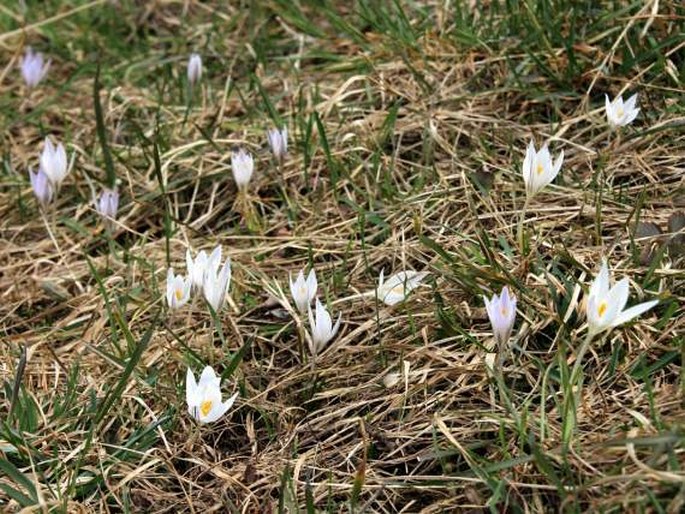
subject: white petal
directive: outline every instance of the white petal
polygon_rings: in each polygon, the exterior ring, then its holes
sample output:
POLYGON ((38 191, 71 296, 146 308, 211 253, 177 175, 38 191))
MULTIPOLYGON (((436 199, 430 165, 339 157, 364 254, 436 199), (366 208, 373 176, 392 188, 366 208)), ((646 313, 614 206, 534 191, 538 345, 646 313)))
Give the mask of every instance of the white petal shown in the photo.
POLYGON ((186 377, 186 400, 189 407, 197 405, 197 392, 198 386, 195 380, 194 375, 190 368, 188 367, 186 377))
POLYGON ((628 278, 622 278, 607 294, 607 301, 609 304, 609 310, 614 311, 608 319, 612 319, 620 312, 624 309, 627 303, 629 295, 629 283, 628 278))
POLYGON ((604 297, 608 292, 610 284, 610 278, 607 261, 603 258, 601 267, 599 272, 595 279, 592 283, 589 290, 589 296, 594 297, 604 297))
POLYGON ((625 102, 624 107, 625 111, 631 111, 635 109, 635 107, 638 95, 636 92, 634 95, 633 95, 625 102))
POLYGON ((315 270, 312 268, 309 273, 306 280, 308 296, 308 302, 315 297, 318 285, 317 279, 316 277, 315 270))
POLYGON ((632 307, 624 311, 619 313, 613 321, 612 326, 617 326, 625 323, 642 314, 658 304, 659 300, 652 300, 654 301, 645 302, 632 307))
POLYGON ((199 380, 198 385, 201 388, 207 388, 211 387, 213 388, 218 387, 221 378, 217 376, 214 370, 211 366, 207 365, 203 370, 199 380))
POLYGON ((235 394, 224 402, 219 401, 212 404, 212 407, 210 411, 207 415, 202 421, 204 423, 211 423, 216 421, 224 415, 230 408, 233 404, 238 395, 237 391, 235 394))

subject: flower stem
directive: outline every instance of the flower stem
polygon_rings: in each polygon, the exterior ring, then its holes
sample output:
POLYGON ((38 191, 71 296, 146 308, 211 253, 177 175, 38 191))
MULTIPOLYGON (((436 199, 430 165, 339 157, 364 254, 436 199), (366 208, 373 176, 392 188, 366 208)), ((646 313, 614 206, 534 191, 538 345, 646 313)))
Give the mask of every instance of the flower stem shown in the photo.
POLYGON ((524 241, 523 226, 527 209, 531 198, 527 195, 522 209, 521 209, 517 226, 517 238, 520 250, 522 255, 525 254, 524 241))
POLYGON ((570 381, 571 387, 575 386, 582 366, 582 362, 584 355, 589 348, 591 342, 595 334, 591 331, 589 329, 587 334, 577 353, 576 360, 570 376, 570 381))
POLYGON ((564 452, 568 451, 575 429, 577 418, 577 411, 581 396, 582 384, 578 383, 580 376, 584 354, 586 353, 594 337, 595 333, 589 330, 576 355, 576 360, 572 369, 564 396, 563 405, 562 433, 563 449, 564 452))

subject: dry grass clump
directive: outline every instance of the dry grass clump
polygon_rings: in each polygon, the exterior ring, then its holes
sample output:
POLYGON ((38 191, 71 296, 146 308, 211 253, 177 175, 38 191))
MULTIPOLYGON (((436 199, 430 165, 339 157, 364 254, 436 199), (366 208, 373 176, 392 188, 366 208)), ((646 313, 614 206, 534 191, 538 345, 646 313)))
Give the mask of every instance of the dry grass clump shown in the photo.
POLYGON ((355 3, 354 7, 275 0, 228 7, 221 2, 121 2, 52 2, 0 8, 0 87, 3 169, 0 179, 0 321, 4 420, 0 427, 0 507, 9 512, 478 512, 680 512, 685 501, 683 437, 683 211, 685 203, 683 80, 683 15, 679 2, 613 3, 611 9, 568 2, 355 3), (603 256, 617 275, 631 277, 631 304, 658 297, 660 304, 638 320, 595 339, 584 359, 584 380, 571 445, 564 445, 564 402, 570 391, 569 375, 585 333, 583 301, 603 256), (217 244, 231 258, 233 270, 228 306, 219 314, 221 332, 199 298, 171 313, 164 303, 166 269, 183 270, 186 249, 210 250, 217 244), (278 299, 278 286, 287 297, 289 275, 311 265, 317 270, 320 298, 344 320, 340 333, 313 361, 297 323, 278 299), (199 370, 207 363, 226 375, 222 391, 241 393, 230 414, 212 425, 199 425, 185 412, 185 369, 199 370), (35 165, 46 134, 65 143, 75 166, 51 206, 42 211, 31 194, 27 169, 35 165), (517 242, 517 226, 526 197, 520 167, 530 138, 566 155, 560 176, 531 201, 524 218, 525 248, 517 242), (500 367, 492 368, 495 349, 482 299, 506 285, 519 296, 515 334, 500 367), (430 277, 405 302, 389 308, 366 293, 375 289, 380 271, 430 270, 430 277), (603 98, 638 91, 641 114, 633 125, 614 132, 607 128, 603 98), (47 79, 26 92, 16 68, 27 43, 53 58, 47 79), (108 230, 91 201, 114 173, 121 198, 118 219, 108 230), (245 147, 255 156, 255 173, 245 194, 238 194, 230 172, 230 150, 245 147), (270 157, 264 131, 277 124, 290 128, 289 153, 281 167, 270 157), (192 50, 203 55, 205 74, 189 98, 184 66, 192 50), (98 129, 94 92, 97 88, 104 130, 98 129))

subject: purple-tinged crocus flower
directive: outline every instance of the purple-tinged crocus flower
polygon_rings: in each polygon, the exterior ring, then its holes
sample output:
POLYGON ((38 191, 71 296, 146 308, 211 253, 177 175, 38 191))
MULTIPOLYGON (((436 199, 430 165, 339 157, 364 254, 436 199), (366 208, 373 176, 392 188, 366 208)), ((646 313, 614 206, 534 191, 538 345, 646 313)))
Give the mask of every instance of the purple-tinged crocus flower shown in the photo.
POLYGON ((25 54, 21 59, 20 65, 22 77, 29 88, 35 87, 46 75, 50 65, 50 61, 45 62, 42 53, 34 52, 31 47, 27 47, 25 54))
POLYGON ((96 204, 96 208, 99 214, 104 218, 111 221, 115 219, 117 214, 119 202, 119 194, 117 190, 105 188, 100 195, 96 204))
POLYGON ((192 53, 189 60, 187 68, 187 75, 189 83, 192 85, 199 81, 202 75, 202 60, 200 55, 196 53, 192 53))
POLYGON ((29 168, 30 180, 34 194, 42 206, 45 206, 52 200, 54 192, 53 187, 48 177, 40 167, 37 173, 29 168))
POLYGON ((276 128, 273 128, 267 131, 267 139, 274 157, 279 161, 282 161, 287 153, 288 137, 288 132, 287 127, 283 127, 280 131, 276 128))

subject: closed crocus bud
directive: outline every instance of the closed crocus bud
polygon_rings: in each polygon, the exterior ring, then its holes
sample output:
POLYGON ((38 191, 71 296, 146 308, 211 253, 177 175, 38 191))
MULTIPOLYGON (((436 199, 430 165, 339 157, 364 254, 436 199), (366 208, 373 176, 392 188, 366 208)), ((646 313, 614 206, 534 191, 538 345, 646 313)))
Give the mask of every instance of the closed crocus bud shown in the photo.
POLYGON ((562 165, 564 157, 564 151, 561 152, 553 164, 552 159, 547 145, 543 146, 540 151, 536 151, 534 142, 531 140, 526 152, 522 171, 527 195, 530 199, 541 190, 553 181, 558 174, 562 165))
POLYGON ((96 204, 96 209, 101 216, 107 220, 113 220, 116 218, 119 204, 119 194, 117 190, 105 188, 101 193, 96 204))
MULTIPOLYGON (((194 260, 189 248, 186 253, 186 260, 187 272, 195 291, 201 291, 203 286, 205 270, 207 269, 208 259, 207 253, 203 250, 198 253, 194 260)), ((220 251, 220 247, 218 247, 220 251)))
POLYGON ((169 268, 167 273, 166 292, 166 297, 167 303, 170 309, 178 309, 187 303, 190 297, 191 285, 190 279, 180 275, 174 275, 173 269, 169 268))
POLYGON ((192 85, 199 81, 202 75, 202 60, 199 54, 195 53, 191 53, 187 69, 187 75, 189 83, 192 85))
POLYGON ((612 287, 610 273, 605 259, 601 266, 599 273, 591 285, 589 291, 586 306, 586 312, 590 335, 594 336, 611 328, 616 327, 627 322, 649 310, 657 304, 657 300, 650 301, 625 309, 629 294, 629 286, 628 277, 624 278, 612 287))
POLYGON ((206 366, 201 374, 199 382, 196 382, 194 375, 190 369, 187 370, 186 383, 186 397, 189 414, 197 421, 202 424, 216 421, 226 413, 234 403, 238 395, 237 392, 222 403, 222 397, 220 386, 221 379, 210 366, 206 366))
POLYGON ((292 276, 290 276, 290 288, 293 299, 297 307, 298 311, 302 314, 306 313, 311 302, 315 298, 318 285, 314 269, 311 269, 305 281, 305 279, 303 270, 300 271, 295 281, 292 280, 292 276))
POLYGON ((203 284, 203 292, 205 300, 211 306, 215 313, 219 313, 225 302, 230 284, 231 276, 231 270, 230 259, 227 258, 223 266, 219 269, 221 257, 221 249, 218 245, 208 259, 207 265, 205 270, 203 284))
POLYGON ((309 306, 308 313, 310 328, 310 352, 315 356, 323 350, 331 339, 336 335, 340 325, 342 312, 340 313, 336 324, 332 326, 332 318, 326 309, 317 298, 316 300, 315 317, 309 306))
POLYGON ((280 131, 276 128, 271 129, 267 131, 267 139, 272 152, 274 156, 277 160, 282 161, 287 153, 288 135, 287 127, 283 127, 280 131))
POLYGON ((47 175, 39 168, 38 172, 35 172, 31 169, 29 169, 30 180, 33 191, 40 204, 44 206, 48 204, 52 200, 54 192, 53 187, 47 175))
POLYGON ((235 181, 239 189, 245 189, 250 181, 254 168, 254 164, 252 156, 243 149, 239 149, 238 151, 232 152, 231 159, 232 170, 235 181))
POLYGON ((427 272, 418 272, 410 270, 399 272, 391 276, 386 280, 384 280, 384 270, 381 270, 378 287, 376 293, 378 299, 387 305, 392 306, 404 300, 413 290, 419 286, 422 281, 428 274, 427 272))
POLYGON ((508 341, 515 321, 517 300, 515 296, 510 294, 506 285, 502 290, 501 295, 494 294, 489 301, 487 297, 483 297, 496 340, 499 345, 505 345, 508 341))
POLYGON ((44 78, 48 71, 50 65, 50 61, 44 63, 44 56, 40 53, 34 53, 31 47, 27 47, 24 55, 21 60, 20 66, 22 76, 26 84, 29 88, 33 88, 44 78))
POLYGON ((635 107, 637 99, 637 94, 633 94, 624 104, 621 94, 614 101, 610 101, 608 95, 605 95, 605 107, 608 123, 613 128, 624 126, 630 124, 636 117, 641 109, 635 107))
POLYGON ((40 157, 40 166, 50 180, 54 188, 58 188, 61 183, 67 175, 68 171, 67 164, 67 157, 65 149, 61 142, 55 145, 46 137, 43 151, 40 157))

